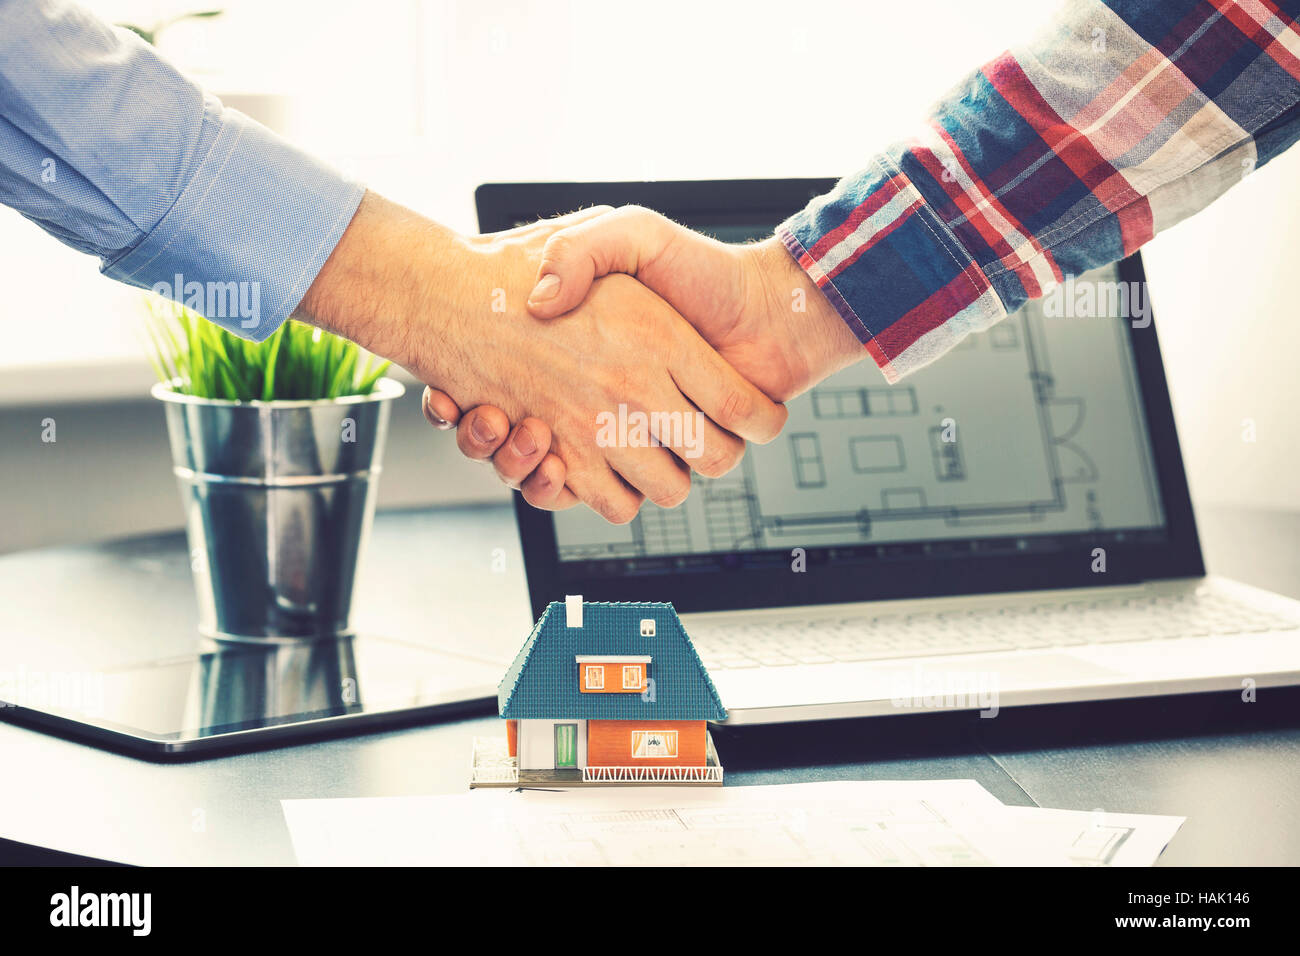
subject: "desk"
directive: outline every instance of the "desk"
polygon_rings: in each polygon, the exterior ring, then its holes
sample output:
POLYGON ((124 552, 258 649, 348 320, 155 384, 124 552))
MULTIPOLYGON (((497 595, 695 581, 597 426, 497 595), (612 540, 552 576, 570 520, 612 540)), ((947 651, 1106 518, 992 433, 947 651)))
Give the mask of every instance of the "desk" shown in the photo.
MULTIPOLYGON (((1003 711, 995 721, 957 713, 723 730, 716 735, 730 786, 839 779, 974 778, 1007 804, 1187 815, 1188 821, 1161 859, 1162 864, 1298 864, 1300 856, 1300 690, 1261 690, 1258 703, 1247 705, 1231 694, 1003 711)), ((475 718, 182 764, 154 764, 0 722, 0 838, 88 857, 134 864, 223 865, 293 864, 294 857, 280 799, 453 793, 464 791, 471 737, 500 731, 496 717, 475 718)), ((359 626, 435 644, 448 633, 474 635, 484 653, 511 657, 531 624, 513 516, 506 506, 384 513, 377 518, 358 593, 359 626), (505 549, 505 573, 493 571, 493 551, 505 549)), ((84 669, 111 658, 116 646, 130 646, 143 660, 152 652, 151 634, 193 626, 193 604, 184 536, 166 535, 96 546, 52 549, 0 557, 0 641, 53 639, 67 602, 104 607, 102 627, 69 653, 84 669), (140 616, 112 612, 124 604, 147 602, 151 619, 143 630, 140 616)), ((1300 515, 1208 509, 1200 520, 1211 570, 1300 597, 1300 515)))

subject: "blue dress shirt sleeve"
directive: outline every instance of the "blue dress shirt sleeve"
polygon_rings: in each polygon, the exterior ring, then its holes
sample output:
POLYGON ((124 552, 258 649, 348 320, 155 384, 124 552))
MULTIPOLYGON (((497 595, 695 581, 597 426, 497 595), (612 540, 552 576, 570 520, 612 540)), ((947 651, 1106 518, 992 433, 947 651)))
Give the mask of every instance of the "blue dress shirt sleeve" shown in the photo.
POLYGON ((65 0, 0 0, 0 200, 67 244, 101 259, 103 272, 111 278, 194 304, 211 320, 258 342, 271 334, 296 307, 352 218, 364 189, 201 90, 131 32, 111 27, 65 0))

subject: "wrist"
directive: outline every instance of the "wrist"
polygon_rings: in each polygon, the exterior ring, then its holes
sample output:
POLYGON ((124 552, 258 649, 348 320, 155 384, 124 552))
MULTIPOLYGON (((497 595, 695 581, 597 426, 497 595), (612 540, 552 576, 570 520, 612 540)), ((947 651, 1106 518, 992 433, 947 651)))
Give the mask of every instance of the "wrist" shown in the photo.
POLYGON ((352 220, 295 311, 293 317, 356 342, 364 348, 420 375, 445 331, 441 325, 457 311, 451 306, 464 272, 457 265, 468 253, 468 245, 455 233, 371 192, 365 194, 352 220))
POLYGON ((768 311, 773 327, 770 332, 786 343, 797 366, 795 372, 798 383, 797 394, 810 388, 836 372, 862 359, 864 351, 861 343, 822 291, 792 255, 779 238, 775 236, 754 245, 758 271, 767 289, 768 311))

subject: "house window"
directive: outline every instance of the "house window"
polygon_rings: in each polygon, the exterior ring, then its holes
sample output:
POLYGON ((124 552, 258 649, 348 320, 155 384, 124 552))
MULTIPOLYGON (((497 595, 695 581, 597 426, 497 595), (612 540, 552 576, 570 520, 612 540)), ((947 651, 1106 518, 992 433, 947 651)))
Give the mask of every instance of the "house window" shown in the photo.
POLYGON ((637 758, 674 758, 678 756, 678 731, 674 730, 664 731, 655 731, 639 730, 632 732, 632 757, 637 758))
POLYGON ((611 694, 642 694, 651 683, 646 679, 651 659, 648 655, 575 655, 579 688, 582 693, 611 694))

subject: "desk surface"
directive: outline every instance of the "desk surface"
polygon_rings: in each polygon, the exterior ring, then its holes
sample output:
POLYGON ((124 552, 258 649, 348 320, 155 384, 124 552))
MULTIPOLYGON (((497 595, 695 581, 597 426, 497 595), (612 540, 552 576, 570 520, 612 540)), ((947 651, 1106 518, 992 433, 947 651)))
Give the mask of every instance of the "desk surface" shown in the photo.
MULTIPOLYGON (((1007 804, 1187 815, 1188 820, 1160 861, 1164 864, 1298 864, 1300 855, 1300 689, 1263 691, 1252 706, 1222 695, 1003 711, 996 721, 948 713, 722 731, 716 736, 730 786, 837 779, 974 778, 1007 804)), ((185 764, 154 764, 0 722, 5 784, 0 790, 0 838, 85 856, 136 864, 293 864, 294 854, 278 801, 284 798, 408 795, 463 792, 471 737, 499 730, 495 717, 485 717, 274 749, 185 764)), ((512 514, 505 506, 379 515, 358 588, 360 626, 438 645, 441 635, 473 634, 485 656, 510 656, 531 624, 512 514), (506 549, 505 573, 492 570, 496 548, 506 549)), ((84 669, 119 656, 124 645, 146 660, 154 651, 151 635, 175 627, 192 628, 194 610, 183 536, 171 535, 91 547, 55 549, 0 557, 0 656, 19 641, 68 640, 58 627, 61 605, 69 601, 106 608, 101 629, 67 652, 84 669), (147 594, 154 616, 147 628, 110 612, 123 593, 147 594)), ((1300 515, 1207 509, 1200 520, 1211 570, 1300 598, 1300 515)))

